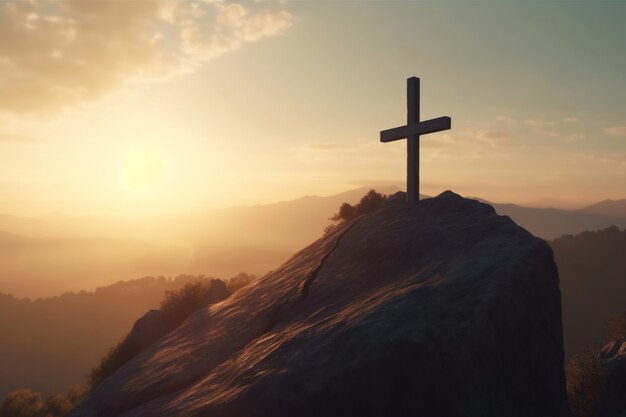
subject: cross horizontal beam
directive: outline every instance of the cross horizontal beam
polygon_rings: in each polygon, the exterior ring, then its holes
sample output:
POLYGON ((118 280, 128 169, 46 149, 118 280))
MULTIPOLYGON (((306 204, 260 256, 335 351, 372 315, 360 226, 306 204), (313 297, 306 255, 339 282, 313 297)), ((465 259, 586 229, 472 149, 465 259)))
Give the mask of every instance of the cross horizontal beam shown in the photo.
POLYGON ((428 134, 451 129, 451 118, 447 116, 440 117, 420 122, 411 126, 403 126, 385 130, 380 132, 380 142, 389 142, 407 138, 409 134, 420 135, 428 134))
POLYGON ((407 138, 408 135, 407 130, 407 126, 403 126, 385 130, 380 132, 380 142, 389 142, 393 141, 407 138))
POLYGON ((447 116, 440 117, 420 122, 413 133, 419 135, 423 135, 451 129, 451 118, 447 116))

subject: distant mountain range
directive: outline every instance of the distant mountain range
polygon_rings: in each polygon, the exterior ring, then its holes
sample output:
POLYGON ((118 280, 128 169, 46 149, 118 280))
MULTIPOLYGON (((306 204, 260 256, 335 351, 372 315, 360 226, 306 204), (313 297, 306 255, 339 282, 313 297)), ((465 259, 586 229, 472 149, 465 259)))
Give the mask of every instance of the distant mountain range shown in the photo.
POLYGON ((622 217, 626 216, 626 199, 618 200, 612 200, 608 199, 597 203, 578 210, 578 212, 613 217, 622 217))
POLYGON ((572 211, 552 208, 534 208, 524 207, 513 204, 505 204, 491 203, 499 214, 509 216, 517 223, 535 235, 545 239, 553 239, 568 234, 576 234, 586 231, 598 230, 614 225, 622 228, 626 227, 626 200, 619 200, 617 205, 600 203, 581 209, 572 211), (624 209, 620 211, 615 208, 620 206, 624 209))
POLYGON ((21 388, 31 388, 46 395, 64 392, 71 385, 85 384, 88 371, 97 365, 99 361, 131 328, 135 320, 150 309, 157 308, 166 291, 179 288, 188 282, 199 278, 191 276, 181 276, 174 279, 148 277, 114 284, 100 288, 93 292, 68 293, 60 296, 35 301, 21 300, 5 294, 0 294, 0 402, 9 391, 21 388))
POLYGON ((93 289, 99 285, 105 285, 117 281, 117 278, 130 279, 137 276, 154 275, 175 275, 185 269, 186 263, 184 248, 161 245, 145 241, 127 239, 89 236, 79 237, 32 237, 0 232, 0 292, 11 294, 21 297, 48 297, 72 290, 93 289))
POLYGON ((606 321, 626 312, 626 303, 624 299, 626 292, 626 231, 612 227, 600 231, 584 232, 575 236, 564 236, 550 242, 553 249, 555 260, 559 269, 566 355, 578 353, 587 348, 598 349, 604 343, 607 332, 606 321))
MULTIPOLYGON (((98 233, 91 219, 62 217, 32 220, 37 228, 32 237, 6 232, 0 233, 0 292, 8 293, 11 286, 25 290, 52 282, 37 294, 62 292, 55 280, 66 280, 75 288, 102 285, 95 293, 85 291, 31 302, 0 293, 0 396, 21 385, 47 393, 66 390, 68 384, 80 383, 86 373, 130 328, 134 320, 157 305, 166 290, 180 287, 186 279, 148 278, 108 285, 117 275, 121 280, 144 275, 143 270, 153 275, 175 275, 179 272, 205 273, 224 278, 239 272, 261 273, 274 268, 295 252, 320 237, 330 217, 343 202, 356 202, 368 189, 359 189, 329 197, 305 197, 293 201, 195 214, 184 218, 161 218, 161 228, 149 231, 153 238, 170 233, 180 240, 169 247, 164 240, 144 243, 131 233, 98 233), (76 231, 72 237, 53 237, 58 232, 59 221, 73 230, 86 224, 82 238, 76 231), (18 277, 17 285, 6 277, 18 277)), ((606 319, 619 313, 624 306, 622 298, 626 290, 626 231, 605 227, 614 225, 625 228, 626 214, 613 210, 618 202, 604 202, 576 211, 528 208, 510 204, 493 204, 498 213, 509 216, 532 232, 543 237, 561 236, 588 229, 606 229, 562 238, 551 242, 560 272, 566 347, 568 356, 587 346, 602 342, 605 332, 603 324, 606 319)), ((28 219, 20 218, 16 223, 4 222, 3 227, 30 233, 28 219)), ((124 219, 117 219, 116 227, 121 230, 124 219)), ((139 229, 151 224, 144 220, 139 229)), ((150 219, 155 228, 159 219, 150 219)), ((389 193, 397 191, 391 188, 383 190, 389 193)))
MULTIPOLYGON (((369 186, 326 197, 309 196, 290 201, 271 204, 208 210, 203 212, 173 215, 122 217, 118 216, 74 217, 57 214, 35 218, 0 216, 0 271, 0 291, 23 297, 50 296, 71 290, 90 289, 122 279, 129 279, 145 275, 186 273, 191 274, 207 273, 220 277, 232 276, 242 271, 259 275, 278 266, 294 252, 318 238, 331 217, 343 202, 355 203, 366 193, 369 186)), ((548 208, 532 208, 511 204, 492 203, 499 214, 508 216, 532 233, 545 239, 553 239, 566 234, 575 234, 588 230, 597 230, 613 225, 626 228, 626 200, 607 200, 579 210, 567 210, 548 208)), ((398 187, 378 187, 379 192, 397 193, 398 187)))

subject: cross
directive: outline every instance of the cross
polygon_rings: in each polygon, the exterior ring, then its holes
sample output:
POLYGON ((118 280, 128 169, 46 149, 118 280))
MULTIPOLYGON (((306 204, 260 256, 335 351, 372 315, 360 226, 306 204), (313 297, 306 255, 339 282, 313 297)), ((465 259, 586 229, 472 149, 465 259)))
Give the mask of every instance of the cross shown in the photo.
POLYGON ((419 137, 422 135, 447 130, 451 128, 451 118, 447 116, 441 117, 420 122, 420 79, 416 77, 407 78, 407 124, 403 126, 381 131, 380 136, 380 142, 389 142, 401 139, 407 139, 407 200, 410 205, 419 202, 419 137))

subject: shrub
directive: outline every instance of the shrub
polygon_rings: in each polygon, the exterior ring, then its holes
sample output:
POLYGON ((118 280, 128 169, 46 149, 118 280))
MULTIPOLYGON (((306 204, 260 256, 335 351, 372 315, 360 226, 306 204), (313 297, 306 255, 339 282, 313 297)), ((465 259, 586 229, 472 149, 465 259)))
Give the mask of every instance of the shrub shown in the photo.
POLYGON ((100 383, 140 352, 132 346, 130 342, 130 333, 125 338, 114 347, 110 349, 108 353, 102 358, 99 365, 91 370, 88 376, 88 385, 91 390, 95 389, 100 383))
POLYGON ((84 386, 71 386, 67 392, 66 397, 74 407, 76 406, 88 395, 89 391, 88 387, 84 386))
POLYGON ((339 222, 344 221, 348 221, 352 220, 357 217, 357 206, 353 206, 348 203, 343 203, 340 207, 339 212, 332 216, 331 220, 339 222))
POLYGON ((583 417, 589 417, 596 416, 603 410, 607 395, 606 380, 606 371, 602 366, 596 354, 590 351, 586 351, 569 359, 566 369, 568 398, 571 409, 579 415, 583 417))
POLYGON ((39 417, 41 412, 43 411, 44 404, 40 394, 28 389, 21 389, 9 393, 0 408, 0 417, 39 417))
POLYGON ((329 225, 324 229, 324 233, 328 233, 341 223, 351 221, 362 215, 371 213, 377 210, 388 198, 386 195, 379 193, 372 189, 362 197, 358 204, 353 206, 348 203, 343 203, 340 207, 338 213, 335 214, 329 219, 335 223, 329 225))
POLYGON ((53 395, 47 398, 42 416, 45 417, 64 417, 68 416, 70 412, 74 409, 75 405, 65 396, 57 394, 58 395, 53 395))
POLYGON ((166 291, 164 300, 161 303, 160 308, 167 326, 171 330, 179 325, 190 315, 197 310, 207 305, 221 301, 228 296, 227 288, 222 280, 211 279, 213 280, 202 280, 185 284, 186 285, 177 290, 166 291))
MULTIPOLYGON (((197 310, 207 305, 221 301, 229 295, 227 287, 223 281, 215 279, 203 279, 193 282, 189 282, 179 289, 166 292, 160 306, 164 323, 156 336, 161 337, 177 327, 190 315, 197 310)), ((128 334, 118 345, 109 350, 98 366, 90 371, 88 378, 88 382, 90 390, 94 389, 104 380, 142 351, 148 345, 138 345, 128 334)), ((243 281, 243 276, 238 280, 243 281)))
POLYGON ((251 282, 256 279, 256 275, 251 275, 241 272, 240 273, 232 277, 228 280, 227 287, 228 291, 231 295, 240 289, 246 286, 251 282))
POLYGON ((80 403, 85 396, 87 392, 85 387, 72 386, 65 396, 60 394, 52 395, 46 399, 45 404, 40 394, 28 389, 17 390, 9 393, 0 408, 0 417, 67 417, 72 410, 80 403))

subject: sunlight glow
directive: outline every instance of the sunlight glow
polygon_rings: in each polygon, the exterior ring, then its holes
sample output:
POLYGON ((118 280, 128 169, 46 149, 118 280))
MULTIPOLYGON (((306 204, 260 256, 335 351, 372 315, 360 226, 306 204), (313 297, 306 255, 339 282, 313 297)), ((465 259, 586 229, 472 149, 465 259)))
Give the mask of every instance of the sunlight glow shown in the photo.
POLYGON ((135 148, 127 151, 124 156, 123 169, 123 176, 125 188, 132 193, 144 193, 156 191, 163 182, 166 171, 166 164, 162 155, 155 150, 144 148, 135 148))

